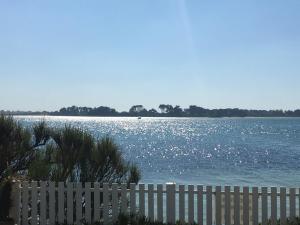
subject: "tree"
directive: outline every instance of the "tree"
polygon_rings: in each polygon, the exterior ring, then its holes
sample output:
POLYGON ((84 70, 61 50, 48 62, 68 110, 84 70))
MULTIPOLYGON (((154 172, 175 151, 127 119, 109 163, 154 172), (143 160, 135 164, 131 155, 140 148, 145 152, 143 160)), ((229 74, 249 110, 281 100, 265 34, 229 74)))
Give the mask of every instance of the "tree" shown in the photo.
POLYGON ((151 116, 155 117, 155 116, 159 115, 159 114, 156 109, 152 109, 154 108, 150 109, 148 112, 148 115, 151 116))
POLYGON ((137 167, 124 160, 119 147, 110 137, 105 137, 101 139, 97 140, 89 133, 81 129, 67 125, 63 128, 59 129, 49 129, 44 121, 34 125, 32 129, 25 128, 12 117, 1 115, 0 118, 0 183, 7 177, 18 174, 26 176, 30 179, 39 180, 95 182, 93 181, 106 182, 138 182, 140 178, 140 173, 137 167))
POLYGON ((179 105, 176 105, 173 109, 171 113, 172 113, 173 116, 179 116, 177 117, 182 116, 183 112, 183 111, 179 105))
POLYGON ((146 109, 142 106, 144 105, 135 105, 131 107, 129 111, 130 114, 137 114, 143 111, 144 110, 146 109))
POLYGON ((115 182, 119 183, 124 182, 138 182, 140 178, 140 173, 137 167, 124 160, 119 147, 110 137, 105 137, 98 140, 95 140, 91 134, 79 128, 78 128, 67 125, 64 128, 52 130, 51 135, 52 143, 47 145, 46 148, 39 152, 39 156, 30 165, 28 174, 31 179, 38 180, 68 181, 77 182, 115 182))
POLYGON ((24 127, 19 123, 14 120, 12 116, 0 115, 0 221, 4 220, 8 220, 9 215, 8 214, 11 203, 10 197, 12 188, 11 185, 11 177, 16 175, 27 170, 30 164, 35 158, 39 148, 45 145, 49 139, 48 130, 44 122, 39 123, 33 127, 32 131, 24 127))
POLYGON ((24 127, 19 123, 14 120, 12 116, 0 115, 0 182, 5 178, 9 176, 14 175, 22 171, 26 170, 31 162, 35 158, 37 150, 42 146, 46 144, 50 137, 49 135, 49 131, 44 121, 39 123, 33 127, 32 131, 24 127))
POLYGON ((172 111, 173 110, 173 106, 168 104, 161 104, 160 103, 159 108, 161 111, 161 113, 168 113, 172 111))

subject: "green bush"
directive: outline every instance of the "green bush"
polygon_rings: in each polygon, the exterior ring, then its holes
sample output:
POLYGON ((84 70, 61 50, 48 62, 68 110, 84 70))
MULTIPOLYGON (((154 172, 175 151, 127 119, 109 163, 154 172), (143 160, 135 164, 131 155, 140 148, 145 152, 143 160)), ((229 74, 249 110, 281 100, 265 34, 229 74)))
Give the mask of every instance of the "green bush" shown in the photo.
POLYGON ((35 159, 37 151, 48 142, 49 138, 49 131, 44 122, 39 123, 32 128, 32 130, 24 127, 11 116, 0 115, 0 182, 11 176, 19 175, 17 174, 24 171, 28 169, 30 163, 35 159))
POLYGON ((140 179, 140 171, 135 165, 131 164, 124 159, 119 147, 112 138, 107 136, 100 139, 96 139, 88 132, 80 128, 69 125, 59 129, 48 127, 45 121, 36 124, 31 128, 26 128, 11 116, 4 115, 0 115, 0 182, 9 177, 21 175, 31 180, 44 180, 61 181, 84 182, 99 182, 118 183, 127 182, 128 184, 132 182, 137 183, 140 179))

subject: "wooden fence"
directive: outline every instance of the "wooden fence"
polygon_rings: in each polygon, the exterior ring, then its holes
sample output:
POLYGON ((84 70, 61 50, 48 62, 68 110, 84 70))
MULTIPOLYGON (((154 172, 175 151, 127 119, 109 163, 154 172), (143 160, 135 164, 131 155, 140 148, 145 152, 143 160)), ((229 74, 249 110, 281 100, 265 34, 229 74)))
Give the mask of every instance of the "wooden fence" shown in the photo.
POLYGON ((286 218, 292 219, 300 215, 300 202, 299 195, 300 189, 290 188, 245 187, 215 186, 189 185, 159 184, 155 185, 151 184, 128 185, 89 183, 22 182, 16 184, 13 190, 13 206, 11 213, 17 224, 25 225, 30 224, 74 224, 79 225, 83 220, 89 223, 95 221, 101 221, 105 224, 109 224, 117 219, 119 213, 146 216, 152 220, 173 223, 178 220, 190 223, 196 222, 200 225, 222 225, 250 225, 267 224, 268 219, 275 225, 278 219, 281 218, 281 225, 286 224, 286 218))

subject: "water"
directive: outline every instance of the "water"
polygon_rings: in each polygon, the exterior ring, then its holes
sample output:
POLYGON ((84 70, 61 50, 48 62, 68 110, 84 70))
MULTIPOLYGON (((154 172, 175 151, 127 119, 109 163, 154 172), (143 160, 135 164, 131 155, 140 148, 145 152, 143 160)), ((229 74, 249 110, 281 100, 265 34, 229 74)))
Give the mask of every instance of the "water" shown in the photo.
MULTIPOLYGON (((126 159, 136 162, 142 170, 142 182, 149 183, 161 183, 172 182, 188 184, 232 185, 285 186, 300 186, 300 118, 143 118, 139 120, 135 118, 68 117, 45 117, 49 125, 55 127, 61 127, 68 123, 89 130, 96 137, 101 137, 108 134, 114 138, 119 145, 126 159)), ((44 117, 32 116, 18 116, 17 119, 27 126, 39 121, 44 117)))

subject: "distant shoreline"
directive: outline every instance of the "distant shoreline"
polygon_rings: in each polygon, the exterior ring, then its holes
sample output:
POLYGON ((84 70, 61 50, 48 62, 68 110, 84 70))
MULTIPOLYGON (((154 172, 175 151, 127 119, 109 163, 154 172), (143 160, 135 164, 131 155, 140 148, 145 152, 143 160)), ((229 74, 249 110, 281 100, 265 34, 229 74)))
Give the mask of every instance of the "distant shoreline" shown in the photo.
MULTIPOLYGON (((230 117, 222 116, 218 117, 198 116, 179 116, 181 117, 175 116, 145 116, 140 118, 213 118, 211 119, 216 118, 300 118, 300 116, 242 116, 234 116, 230 117)), ((39 117, 43 116, 54 117, 77 117, 96 118, 138 118, 138 116, 97 116, 77 115, 60 115, 40 114, 11 114, 9 115, 16 116, 25 116, 23 117, 30 116, 35 116, 39 117)))
POLYGON ((93 107, 95 108, 87 107, 83 107, 73 106, 59 109, 58 111, 6 111, 2 110, 0 113, 4 114, 26 116, 26 115, 31 116, 39 115, 40 116, 46 115, 51 116, 74 116, 97 117, 165 117, 200 118, 218 118, 229 117, 227 118, 236 117, 242 118, 245 117, 268 117, 272 118, 277 117, 300 117, 300 109, 294 110, 261 110, 245 109, 233 108, 213 109, 209 109, 201 107, 195 105, 191 105, 187 108, 182 108, 178 105, 174 106, 167 104, 160 104, 157 110, 153 108, 148 110, 142 105, 134 105, 127 111, 118 112, 116 109, 105 106, 93 107))

